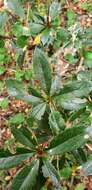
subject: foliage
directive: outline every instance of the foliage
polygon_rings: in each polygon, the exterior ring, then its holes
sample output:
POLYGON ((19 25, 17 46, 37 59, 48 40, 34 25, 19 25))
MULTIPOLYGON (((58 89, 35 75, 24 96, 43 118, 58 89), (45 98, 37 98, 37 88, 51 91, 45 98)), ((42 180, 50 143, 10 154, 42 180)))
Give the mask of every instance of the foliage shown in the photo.
MULTIPOLYGON (((14 113, 8 120, 7 125, 11 131, 14 142, 14 151, 4 149, 6 148, 0 150, 0 170, 8 170, 19 166, 19 170, 13 180, 11 189, 13 190, 17 189, 22 190, 26 189, 29 190, 33 189, 44 190, 50 189, 54 190, 63 188, 62 183, 63 179, 72 181, 73 174, 78 172, 80 166, 82 166, 82 171, 81 175, 90 175, 92 172, 92 162, 85 145, 91 143, 92 134, 92 129, 91 125, 92 121, 92 76, 91 72, 92 64, 92 53, 91 49, 92 43, 92 27, 87 28, 80 25, 77 14, 71 7, 65 11, 67 21, 63 24, 63 9, 66 4, 66 1, 59 2, 57 1, 52 2, 48 1, 45 7, 37 1, 28 2, 19 0, 4 0, 4 8, 0 14, 0 24, 1 28, 0 33, 0 77, 1 77, 8 76, 8 72, 10 72, 9 78, 5 77, 5 82, 0 81, 0 95, 2 95, 3 90, 6 86, 8 93, 8 97, 0 100, 0 108, 7 110, 12 99, 21 101, 29 108, 28 112, 23 112, 14 113), (68 63, 71 68, 73 65, 73 73, 69 72, 69 77, 66 73, 62 74, 63 67, 60 68, 58 73, 54 68, 59 66, 60 60, 63 61, 63 65, 68 63), (29 52, 31 53, 31 57, 28 61, 28 66, 26 69, 26 57, 29 52), (78 71, 75 70, 78 65, 78 71), (7 24, 9 29, 6 29, 7 24)), ((80 8, 84 11, 88 11, 89 7, 91 13, 91 7, 89 3, 82 3, 80 8)), ((85 188, 84 184, 80 183, 76 188, 76 190, 85 188)), ((75 0, 73 3, 76 4, 75 0)))
POLYGON ((71 153, 84 145, 90 139, 89 132, 89 128, 87 131, 87 127, 82 124, 78 123, 76 125, 75 119, 71 128, 67 129, 66 122, 67 118, 80 110, 85 110, 89 103, 87 96, 91 91, 92 85, 92 81, 85 81, 81 84, 83 82, 76 79, 68 84, 63 85, 59 92, 58 91, 57 95, 54 88, 54 95, 51 95, 51 90, 53 82, 53 76, 51 73, 50 65, 49 64, 48 59, 41 49, 36 48, 34 52, 33 59, 33 66, 35 78, 39 81, 39 94, 33 86, 34 91, 29 94, 27 90, 27 85, 26 87, 20 82, 14 79, 10 79, 5 82, 9 90, 10 95, 22 100, 26 101, 32 105, 32 110, 30 115, 28 116, 30 119, 33 118, 33 124, 26 128, 21 125, 24 123, 24 118, 21 113, 17 115, 10 119, 11 130, 16 140, 23 144, 25 148, 26 153, 24 154, 14 155, 7 157, 2 157, 0 161, 2 163, 0 169, 5 169, 10 167, 14 167, 15 165, 20 164, 20 161, 24 161, 27 158, 31 158, 34 154, 34 158, 37 163, 40 162, 40 165, 36 167, 37 171, 37 174, 35 174, 36 170, 34 169, 35 165, 30 167, 30 160, 28 163, 28 170, 27 175, 25 181, 21 179, 24 175, 24 172, 27 168, 23 169, 14 180, 12 190, 17 186, 18 189, 21 185, 21 190, 26 186, 27 189, 30 189, 32 182, 32 187, 36 182, 35 178, 39 174, 42 166, 43 176, 46 178, 51 177, 51 182, 52 180, 53 187, 60 189, 60 182, 59 171, 57 171, 51 160, 56 160, 55 156, 57 155, 59 160, 66 153, 71 153), (49 144, 45 145, 46 141, 44 138, 42 139, 42 131, 47 130, 48 138, 48 143, 49 144), (43 119, 47 120, 46 121, 46 129, 44 127, 43 119), (18 183, 17 178, 20 178, 20 186, 18 183), (42 122, 42 129, 41 129, 39 125, 42 122), (40 133, 40 135, 37 134, 37 129, 40 133), (21 124, 19 128, 16 125, 21 124), (34 128, 35 122, 36 124, 36 128, 34 128), (31 175, 35 176, 31 179, 31 175), (86 89, 87 94, 84 93, 86 89), (19 156, 18 161, 16 160, 19 156), (27 186, 25 185, 27 181, 27 186), (85 88, 82 86, 85 85, 85 88), (66 113, 67 108, 68 112, 66 113), (13 162, 10 160, 13 159, 13 162), (26 152, 29 151, 29 153, 26 152))

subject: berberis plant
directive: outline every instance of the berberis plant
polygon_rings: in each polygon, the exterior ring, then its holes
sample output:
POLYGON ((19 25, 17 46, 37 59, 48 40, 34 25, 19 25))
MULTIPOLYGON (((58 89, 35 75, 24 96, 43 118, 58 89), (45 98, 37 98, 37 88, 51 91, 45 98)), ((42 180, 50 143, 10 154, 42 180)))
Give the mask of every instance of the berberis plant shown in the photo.
POLYGON ((16 98, 26 102, 32 105, 31 110, 27 117, 26 122, 21 125, 17 125, 17 121, 11 125, 11 131, 17 142, 18 140, 16 151, 12 154, 12 152, 0 150, 0 170, 12 168, 20 165, 20 170, 14 179, 12 185, 11 190, 29 190, 33 189, 35 190, 46 189, 48 182, 50 186, 49 189, 57 190, 61 190, 62 186, 62 173, 61 171, 63 167, 71 165, 76 162, 78 166, 85 162, 86 162, 85 145, 90 139, 90 119, 86 119, 85 123, 83 122, 83 118, 89 118, 90 112, 90 99, 92 88, 92 81, 90 81, 85 78, 85 80, 78 80, 76 76, 72 81, 64 83, 60 80, 59 76, 55 76, 55 74, 51 71, 50 64, 47 57, 44 53, 40 48, 36 47, 34 51, 33 57, 33 61, 34 79, 35 83, 26 86, 21 82, 14 79, 8 79, 6 82, 9 92, 10 96, 14 96, 16 98))

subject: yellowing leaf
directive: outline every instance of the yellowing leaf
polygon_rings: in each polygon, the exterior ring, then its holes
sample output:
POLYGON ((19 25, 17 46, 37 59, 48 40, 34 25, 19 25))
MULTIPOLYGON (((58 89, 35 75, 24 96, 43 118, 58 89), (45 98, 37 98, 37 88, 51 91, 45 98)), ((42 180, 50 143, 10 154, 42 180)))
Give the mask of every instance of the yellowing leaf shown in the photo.
POLYGON ((36 45, 40 44, 41 40, 41 38, 42 34, 38 34, 35 38, 33 44, 34 45, 36 45))

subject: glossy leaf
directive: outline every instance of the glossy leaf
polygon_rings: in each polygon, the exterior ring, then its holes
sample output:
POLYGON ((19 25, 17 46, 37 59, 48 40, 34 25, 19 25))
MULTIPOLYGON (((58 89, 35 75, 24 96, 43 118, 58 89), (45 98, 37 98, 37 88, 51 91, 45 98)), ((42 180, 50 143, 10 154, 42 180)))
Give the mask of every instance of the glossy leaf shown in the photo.
POLYGON ((20 3, 19 4, 19 0, 11 0, 13 1, 9 0, 4 0, 4 4, 6 8, 13 12, 15 14, 22 18, 24 18, 24 11, 20 3))
MULTIPOLYGON (((25 133, 24 135, 20 128, 18 130, 16 127, 12 127, 11 130, 16 140, 20 141, 19 142, 27 147, 34 148, 34 146, 31 141, 30 141, 26 135, 25 133)), ((30 135, 31 135, 31 134, 30 133, 30 135)))
POLYGON ((41 102, 43 101, 39 98, 38 97, 27 94, 26 90, 25 92, 25 88, 22 83, 22 82, 12 79, 10 79, 6 81, 6 86, 7 84, 8 90, 10 95, 16 97, 16 98, 27 102, 32 104, 36 104, 41 102))
POLYGON ((52 96, 59 93, 62 87, 61 81, 61 77, 60 76, 56 76, 54 80, 52 81, 50 95, 52 96))
POLYGON ((6 82, 6 84, 8 88, 9 92, 11 96, 18 96, 18 93, 20 95, 24 94, 25 88, 22 82, 14 79, 8 79, 6 82))
POLYGON ((0 12, 0 28, 3 29, 8 19, 7 14, 6 12, 0 12))
POLYGON ((61 107, 67 110, 77 110, 85 107, 86 105, 86 101, 87 103, 86 99, 83 99, 79 98, 72 94, 66 93, 68 94, 63 94, 59 96, 56 97, 56 102, 58 107, 61 107))
POLYGON ((70 128, 69 128, 63 131, 65 132, 61 133, 55 137, 54 138, 51 142, 51 143, 50 147, 53 148, 61 143, 65 142, 66 141, 71 138, 84 133, 85 129, 84 126, 78 126, 70 128))
POLYGON ((65 123, 63 118, 61 114, 57 111, 52 111, 50 115, 49 116, 49 120, 50 128, 51 128, 53 133, 56 134, 57 134, 62 131, 65 127, 65 123))
POLYGON ((44 163, 44 164, 42 168, 43 174, 45 178, 46 178, 50 177, 52 181, 53 185, 54 186, 58 188, 60 188, 60 178, 58 173, 54 166, 53 167, 52 163, 47 160, 46 160, 42 162, 44 163))
POLYGON ((38 89, 32 88, 30 85, 28 89, 29 94, 33 94, 32 95, 37 97, 42 98, 41 94, 39 94, 41 93, 36 90, 38 89))
POLYGON ((77 148, 79 149, 75 150, 72 152, 74 157, 79 164, 82 164, 87 161, 87 156, 84 151, 83 148, 77 148))
POLYGON ((49 65, 48 60, 43 51, 37 48, 36 47, 33 57, 33 65, 35 76, 35 78, 39 81, 42 88, 47 94, 50 92, 51 84, 51 77, 52 79, 51 75, 51 71, 49 65))
POLYGON ((60 8, 60 3, 56 2, 53 2, 50 7, 49 10, 49 16, 50 16, 52 20, 59 15, 61 7, 60 8))
POLYGON ((40 23, 37 23, 33 22, 35 23, 31 22, 30 25, 30 31, 32 35, 35 35, 41 32, 45 27, 44 25, 40 23))
POLYGON ((50 150, 48 150, 48 152, 50 155, 54 155, 63 154, 66 152, 69 152, 74 150, 82 146, 87 140, 85 137, 85 134, 88 134, 85 132, 85 128, 83 127, 74 127, 69 129, 68 129, 64 131, 64 132, 59 135, 58 135, 53 139, 51 143, 50 150))
POLYGON ((12 188, 12 190, 17 190, 15 189, 20 190, 26 190, 24 189, 28 190, 32 190, 33 186, 34 187, 38 173, 39 165, 39 160, 35 160, 37 161, 33 161, 30 166, 27 166, 20 171, 16 176, 13 181, 12 188))
POLYGON ((61 144, 50 150, 49 149, 49 154, 52 155, 57 155, 61 154, 61 155, 65 153, 65 152, 69 152, 76 149, 80 147, 86 142, 83 135, 77 135, 77 136, 72 138, 61 144))
POLYGON ((46 108, 46 103, 43 103, 39 104, 32 109, 32 114, 31 112, 32 116, 32 117, 37 118, 35 119, 41 120, 41 119, 45 112, 46 108))
POLYGON ((77 97, 83 97, 84 95, 84 97, 88 95, 92 90, 92 81, 88 80, 90 81, 84 80, 76 81, 75 79, 75 81, 69 82, 63 87, 65 88, 63 88, 61 93, 68 93, 68 94, 72 92, 72 96, 73 95, 77 97))
POLYGON ((6 157, 4 157, 0 158, 0 170, 12 168, 18 165, 27 159, 32 157, 33 155, 33 153, 25 153, 27 154, 14 155, 6 157))

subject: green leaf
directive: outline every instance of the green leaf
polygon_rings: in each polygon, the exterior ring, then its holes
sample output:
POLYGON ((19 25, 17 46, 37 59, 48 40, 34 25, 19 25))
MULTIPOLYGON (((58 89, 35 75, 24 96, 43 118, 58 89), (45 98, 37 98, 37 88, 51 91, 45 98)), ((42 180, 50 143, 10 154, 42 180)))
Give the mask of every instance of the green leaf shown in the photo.
POLYGON ((25 118, 23 113, 19 113, 10 118, 9 123, 12 124, 17 125, 21 124, 25 122, 25 118))
POLYGON ((21 100, 23 100, 34 105, 39 104, 37 103, 42 103, 43 102, 42 99, 31 95, 23 95, 25 96, 21 97, 21 100))
POLYGON ((42 190, 47 190, 47 188, 45 186, 40 189, 42 190))
POLYGON ((31 22, 30 25, 30 31, 32 35, 35 35, 41 32, 45 27, 43 24, 37 23, 33 22, 35 23, 31 22))
POLYGON ((4 48, 5 43, 3 39, 0 39, 0 48, 4 48))
POLYGON ((41 98, 42 98, 41 93, 40 95, 40 91, 39 93, 35 88, 33 88, 30 86, 29 85, 28 92, 30 93, 34 96, 41 98))
POLYGON ((4 81, 0 81, 0 96, 3 91, 4 87, 4 81))
POLYGON ((2 28, 3 29, 8 19, 8 17, 6 16, 8 16, 6 12, 0 12, 0 28, 2 28))
POLYGON ((92 52, 90 51, 86 52, 85 51, 84 58, 87 59, 92 60, 92 52))
MULTIPOLYGON (((27 147, 34 148, 34 146, 31 141, 30 141, 26 135, 26 134, 23 133, 20 128, 18 130, 16 127, 12 127, 11 130, 13 134, 16 139, 17 140, 22 144, 26 146, 27 147)), ((23 129, 22 128, 22 130, 23 130, 23 129)), ((30 135, 31 135, 31 134, 30 133, 30 135)))
POLYGON ((92 60, 88 59, 89 60, 85 59, 84 62, 85 66, 89 68, 92 68, 92 60))
POLYGON ((92 11, 92 4, 88 2, 85 2, 81 3, 81 8, 84 10, 88 11, 92 11))
POLYGON ((53 133, 56 134, 57 134, 65 128, 65 123, 63 118, 61 114, 57 111, 52 111, 50 115, 49 116, 49 120, 50 128, 51 128, 53 133))
POLYGON ((60 3, 56 2, 54 2, 50 5, 49 12, 49 16, 50 16, 52 20, 59 15, 61 7, 60 8, 60 3))
POLYGON ((8 90, 10 95, 16 97, 18 99, 25 101, 34 105, 42 102, 43 101, 39 98, 28 94, 25 90, 25 88, 22 82, 18 81, 14 79, 10 79, 6 81, 6 86, 7 84, 8 90))
POLYGON ((60 173, 61 177, 65 177, 63 178, 68 179, 71 177, 72 173, 72 168, 68 166, 66 167, 64 167, 61 171, 60 169, 60 173))
POLYGON ((59 93, 62 87, 61 81, 61 77, 60 76, 56 76, 54 80, 52 82, 51 86, 50 95, 52 96, 59 93))
POLYGON ((23 34, 23 27, 21 23, 19 22, 15 22, 15 23, 12 27, 12 33, 19 38, 19 36, 22 36, 23 34))
POLYGON ((48 152, 50 155, 54 155, 63 154, 66 152, 69 152, 74 150, 82 146, 87 140, 85 137, 85 133, 86 134, 88 133, 86 132, 84 127, 80 126, 82 127, 75 127, 68 129, 67 128, 64 132, 57 136, 52 140, 50 148, 52 149, 48 150, 48 152))
MULTIPOLYGON (((18 65, 20 67, 23 65, 25 57, 25 51, 22 50, 22 51, 17 52, 16 57, 16 65, 18 65)), ((17 70, 15 74, 18 75, 20 74, 22 78, 24 74, 24 73, 22 69, 22 73, 17 73, 19 72, 17 70)), ((16 76, 16 79, 19 80, 21 79, 16 76)), ((19 71, 21 72, 21 70, 19 71)))
POLYGON ((8 149, 4 150, 5 149, 0 149, 0 158, 11 156, 12 156, 12 155, 8 149))
POLYGON ((33 72, 32 68, 30 69, 25 70, 25 79, 30 81, 31 80, 33 76, 33 72))
POLYGON ((25 153, 27 154, 14 155, 2 158, 0 158, 0 170, 12 168, 18 165, 22 162, 29 158, 31 158, 33 155, 33 153, 25 153))
POLYGON ((48 153, 51 155, 55 155, 64 154, 65 152, 69 152, 76 149, 80 147, 86 142, 83 135, 77 135, 77 136, 70 139, 65 142, 50 150, 49 151, 48 153))
POLYGON ((77 76, 77 79, 81 81, 91 81, 92 79, 92 75, 90 71, 80 71, 77 76))
MULTIPOLYGON (((78 135, 84 134, 85 129, 84 126, 74 126, 76 127, 69 128, 63 131, 65 132, 61 133, 55 137, 54 138, 51 142, 50 147, 51 148, 53 148, 58 145, 68 140, 69 139, 70 139, 78 135)), ((88 134, 87 130, 86 133, 88 134)))
POLYGON ((42 88, 47 94, 49 94, 51 86, 51 79, 52 81, 51 77, 52 79, 51 75, 51 71, 47 58, 44 53, 44 52, 37 48, 36 47, 33 57, 33 65, 35 76, 35 78, 39 81, 42 88))
POLYGON ((4 98, 1 102, 0 100, 0 107, 3 109, 7 109, 8 108, 9 102, 8 98, 4 98))
POLYGON ((5 0, 4 3, 5 7, 8 9, 10 10, 8 11, 11 11, 15 14, 22 18, 23 19, 25 15, 24 16, 24 11, 19 1, 20 0, 11 0, 13 1, 9 0, 5 0))
POLYGON ((76 14, 75 13, 72 9, 68 9, 67 12, 68 25, 69 26, 73 25, 76 20, 76 14))
POLYGON ((44 16, 42 16, 38 13, 40 12, 35 12, 35 15, 34 13, 32 18, 35 23, 44 24, 45 18, 44 20, 44 16))
POLYGON ((67 93, 69 94, 70 92, 70 96, 72 91, 72 95, 74 95, 76 97, 83 97, 84 95, 84 97, 88 95, 92 90, 92 81, 89 80, 89 81, 81 79, 80 81, 75 81, 77 80, 70 82, 68 82, 64 87, 61 92, 62 94, 67 93))
POLYGON ((16 68, 15 75, 16 80, 20 80, 21 81, 24 75, 24 72, 20 70, 17 70, 16 68))
POLYGON ((19 36, 19 38, 17 38, 17 45, 21 48, 25 47, 27 43, 27 36, 26 36, 22 35, 24 36, 19 36))
POLYGON ((39 104, 33 108, 31 113, 32 117, 37 118, 35 119, 41 120, 41 119, 45 112, 46 108, 46 103, 43 103, 39 104))
POLYGON ((71 64, 76 64, 74 63, 78 62, 78 58, 74 55, 71 54, 73 53, 69 53, 65 55, 64 58, 71 64))
POLYGON ((61 22, 60 16, 57 15, 56 19, 55 17, 52 23, 52 27, 55 29, 60 26, 61 22))
POLYGON ((86 187, 84 183, 82 183, 78 184, 75 188, 75 190, 85 190, 86 187))
POLYGON ((87 103, 86 99, 83 99, 79 98, 72 94, 66 93, 68 94, 63 94, 59 96, 56 97, 55 100, 57 104, 58 107, 61 107, 67 110, 77 110, 85 107, 86 105, 86 101, 87 103))
POLYGON ((14 79, 8 79, 6 82, 6 84, 8 88, 9 92, 11 96, 15 96, 16 98, 16 96, 24 94, 25 88, 22 82, 19 81, 14 79))
POLYGON ((60 185, 60 178, 57 171, 53 165, 52 166, 52 162, 51 164, 48 160, 44 160, 43 162, 44 164, 42 168, 43 174, 45 178, 46 178, 50 177, 53 183, 53 187, 54 186, 58 188, 62 187, 60 185))
POLYGON ((74 157, 76 160, 80 165, 87 161, 87 156, 84 150, 82 149, 84 148, 77 148, 79 149, 75 150, 72 152, 74 157))
POLYGON ((38 173, 39 165, 39 160, 35 160, 37 161, 33 161, 30 166, 27 166, 20 171, 16 176, 13 181, 12 188, 12 190, 17 190, 15 189, 20 190, 26 190, 24 189, 28 190, 32 190, 35 184, 38 173))
POLYGON ((84 64, 88 66, 90 69, 92 66, 92 52, 90 51, 86 52, 84 52, 84 64))
POLYGON ((30 149, 28 149, 24 147, 16 147, 16 153, 19 154, 30 153, 30 149))
POLYGON ((0 75, 4 74, 6 70, 4 67, 0 67, 0 75))
POLYGON ((42 31, 41 41, 43 45, 44 45, 48 44, 50 37, 50 32, 51 32, 50 28, 47 28, 42 31))

